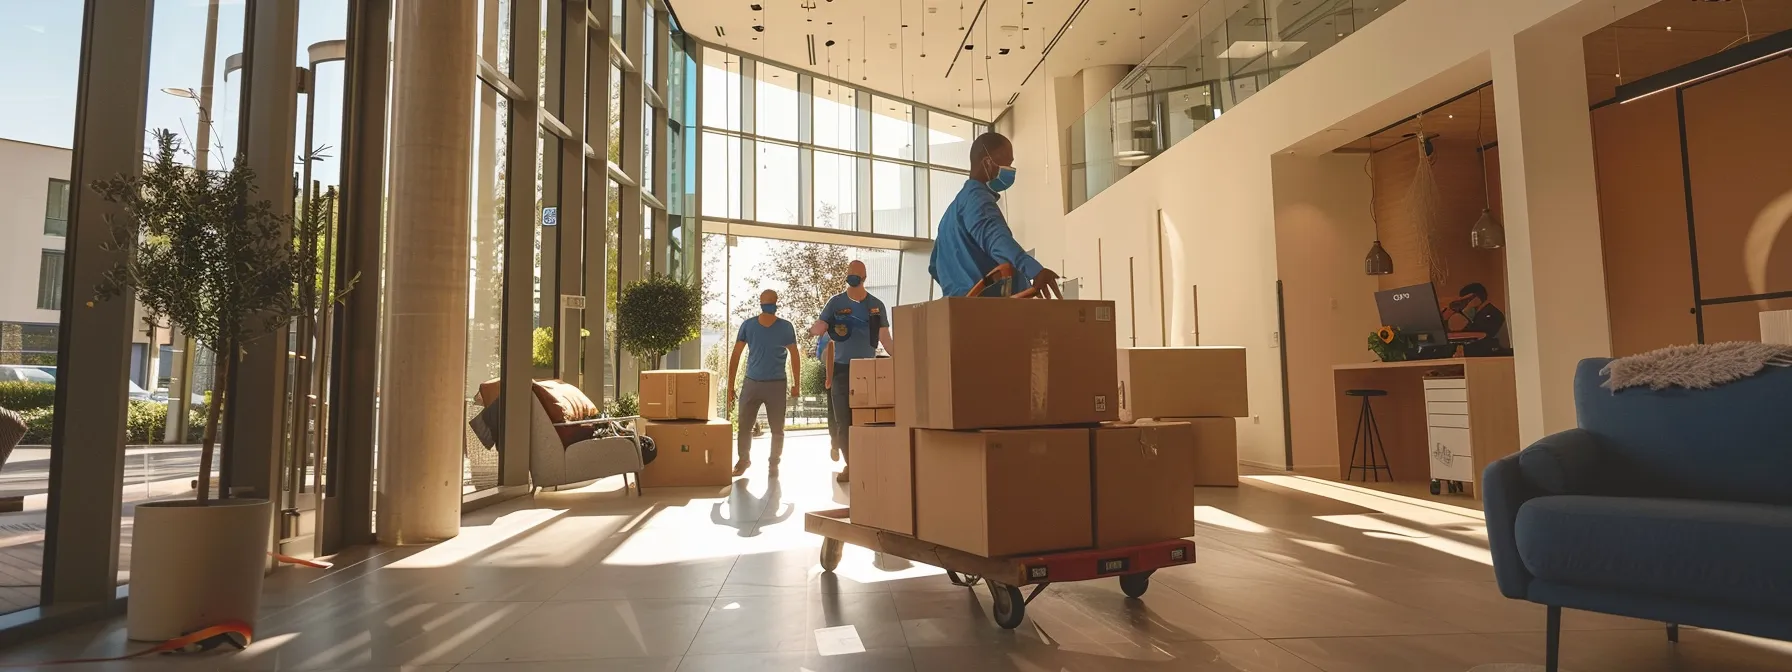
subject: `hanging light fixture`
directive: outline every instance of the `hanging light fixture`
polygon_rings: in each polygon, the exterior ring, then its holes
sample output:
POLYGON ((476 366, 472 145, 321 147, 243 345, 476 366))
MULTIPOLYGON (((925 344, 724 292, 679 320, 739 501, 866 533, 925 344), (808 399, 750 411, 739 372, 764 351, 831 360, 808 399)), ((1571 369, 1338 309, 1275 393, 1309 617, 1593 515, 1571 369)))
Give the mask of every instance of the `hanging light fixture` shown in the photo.
POLYGON ((1373 152, 1371 152, 1365 163, 1365 172, 1369 175, 1371 192, 1370 197, 1370 214, 1376 230, 1376 237, 1365 259, 1365 275, 1391 275, 1394 271, 1394 265, 1391 257, 1381 244, 1379 240, 1379 223, 1376 211, 1376 197, 1375 184, 1373 176, 1373 152))
POLYGON ((1480 216, 1470 229, 1471 246, 1478 249, 1499 249, 1505 245, 1505 232, 1502 225, 1491 212, 1491 193, 1486 154, 1487 149, 1481 138, 1481 131, 1484 124, 1484 110, 1480 110, 1484 105, 1483 93, 1477 91, 1479 122, 1478 120, 1477 143, 1484 184, 1484 209, 1480 216))

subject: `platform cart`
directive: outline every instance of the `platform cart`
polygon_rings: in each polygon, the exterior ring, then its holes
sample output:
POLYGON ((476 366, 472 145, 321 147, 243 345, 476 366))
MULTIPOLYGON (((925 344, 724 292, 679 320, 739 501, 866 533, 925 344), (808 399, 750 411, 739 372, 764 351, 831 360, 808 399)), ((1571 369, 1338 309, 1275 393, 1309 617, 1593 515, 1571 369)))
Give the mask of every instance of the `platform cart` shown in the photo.
POLYGON ((807 513, 804 530, 824 538, 819 560, 824 571, 835 571, 848 544, 944 569, 949 580, 955 585, 971 587, 983 582, 992 597, 995 623, 1008 630, 1018 627, 1025 618, 1025 607, 1051 584, 1118 576, 1123 592, 1134 599, 1143 596, 1148 589, 1151 575, 1160 568, 1195 563, 1195 543, 1184 538, 1138 546, 999 558, 987 558, 933 544, 909 536, 851 523, 849 508, 807 513), (1023 596, 1021 587, 1032 586, 1032 590, 1023 596))

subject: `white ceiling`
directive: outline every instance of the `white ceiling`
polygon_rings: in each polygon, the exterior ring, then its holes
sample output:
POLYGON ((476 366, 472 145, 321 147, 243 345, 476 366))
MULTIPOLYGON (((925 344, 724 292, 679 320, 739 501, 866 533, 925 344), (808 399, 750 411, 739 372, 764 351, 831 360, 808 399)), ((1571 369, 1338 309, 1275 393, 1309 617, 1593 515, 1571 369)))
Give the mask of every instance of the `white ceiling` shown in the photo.
POLYGON ((673 8, 686 30, 700 39, 876 91, 905 97, 930 106, 988 121, 998 115, 1028 77, 1065 76, 1094 65, 1135 64, 1165 41, 1202 2, 1198 0, 672 0, 673 8), (1047 46, 1063 28, 1063 35, 1041 65, 1047 46), (810 65, 808 35, 814 35, 815 65, 810 65))

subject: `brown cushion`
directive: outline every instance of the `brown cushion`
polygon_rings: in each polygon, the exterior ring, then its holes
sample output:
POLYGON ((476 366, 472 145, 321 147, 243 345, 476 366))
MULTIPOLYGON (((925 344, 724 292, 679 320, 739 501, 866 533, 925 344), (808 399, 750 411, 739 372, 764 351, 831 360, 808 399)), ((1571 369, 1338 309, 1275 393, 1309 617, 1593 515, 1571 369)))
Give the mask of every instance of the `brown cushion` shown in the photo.
MULTIPOLYGON (((556 380, 535 381, 532 386, 536 396, 541 403, 551 422, 556 423, 574 422, 594 418, 599 415, 599 410, 583 392, 575 386, 556 380)), ((578 427, 555 427, 564 445, 577 441, 578 427)))

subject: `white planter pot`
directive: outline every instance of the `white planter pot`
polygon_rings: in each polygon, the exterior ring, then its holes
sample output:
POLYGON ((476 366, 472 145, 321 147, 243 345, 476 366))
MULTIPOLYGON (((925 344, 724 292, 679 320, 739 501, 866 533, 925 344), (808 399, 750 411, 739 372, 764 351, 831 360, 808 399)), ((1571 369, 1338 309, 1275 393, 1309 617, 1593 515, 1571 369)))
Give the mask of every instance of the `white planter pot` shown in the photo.
POLYGON ((258 612, 269 541, 272 509, 270 501, 260 499, 224 499, 202 506, 191 500, 142 504, 136 507, 130 566, 130 594, 127 610, 128 638, 141 641, 162 641, 228 621, 239 621, 253 625, 258 612))

